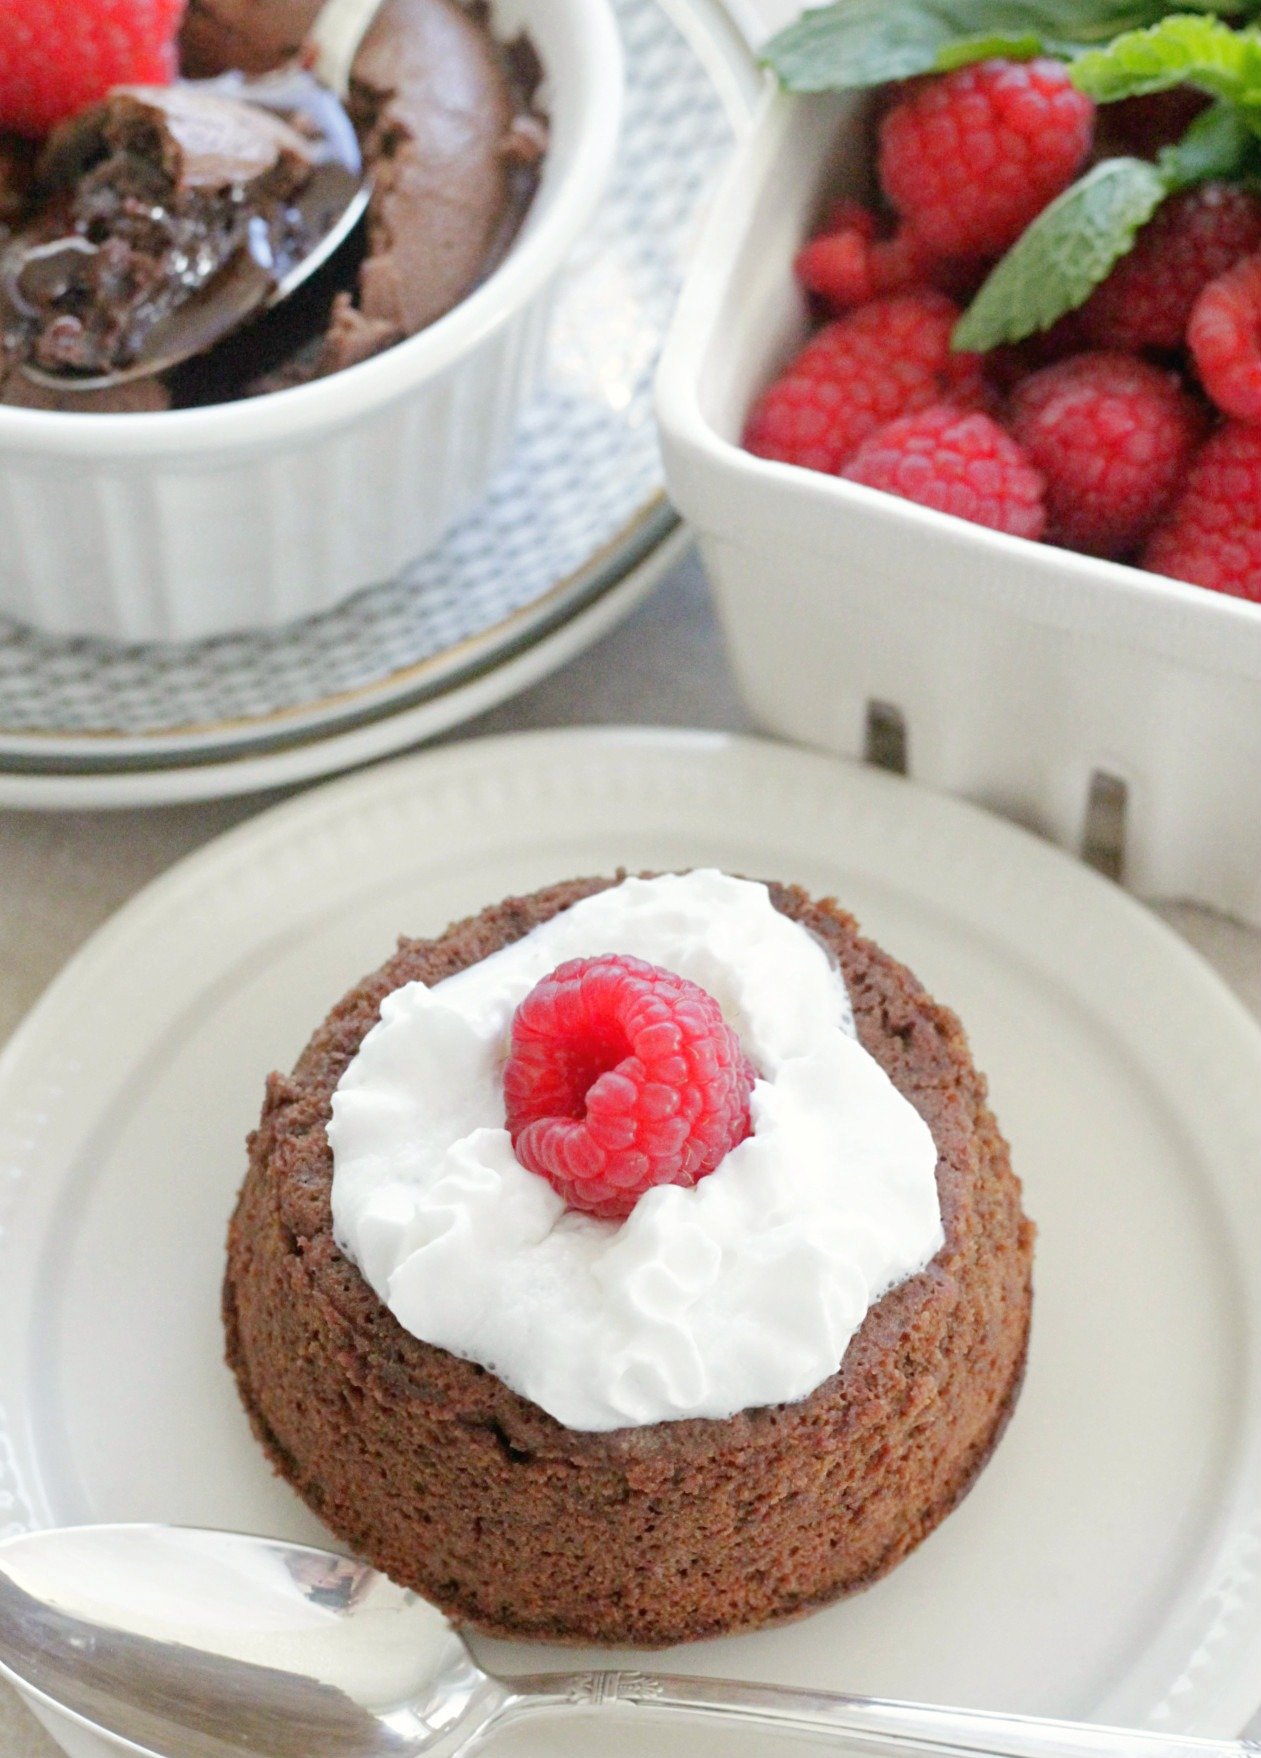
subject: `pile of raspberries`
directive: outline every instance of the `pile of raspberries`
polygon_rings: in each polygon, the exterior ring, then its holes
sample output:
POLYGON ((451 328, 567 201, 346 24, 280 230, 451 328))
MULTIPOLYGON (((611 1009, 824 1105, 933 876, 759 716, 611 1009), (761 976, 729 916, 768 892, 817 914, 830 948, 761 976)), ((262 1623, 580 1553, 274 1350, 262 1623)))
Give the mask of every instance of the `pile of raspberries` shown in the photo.
MULTIPOLYGON (((1194 584, 1261 602, 1261 194, 1241 184, 1209 181, 1168 197, 1087 303, 1032 340, 982 355, 952 352, 949 339, 967 298, 1041 210, 1075 179, 1094 151, 1095 105, 1071 85, 1063 64, 1046 59, 1020 63, 993 59, 906 86, 878 124, 878 173, 890 220, 851 200, 840 202, 796 258, 796 275, 826 320, 749 415, 743 442, 756 455, 824 471, 1008 533, 1138 565, 1194 584)), ((1156 149, 1168 107, 1134 99, 1114 109, 1156 149)))

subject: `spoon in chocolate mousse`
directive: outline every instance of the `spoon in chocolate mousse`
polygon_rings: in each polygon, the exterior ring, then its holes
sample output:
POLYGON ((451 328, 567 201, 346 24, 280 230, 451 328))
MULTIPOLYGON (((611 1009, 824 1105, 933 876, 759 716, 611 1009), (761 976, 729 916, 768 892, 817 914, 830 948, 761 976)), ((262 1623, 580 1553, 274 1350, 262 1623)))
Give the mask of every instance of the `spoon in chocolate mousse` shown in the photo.
POLYGON ((250 81, 238 74, 162 87, 122 87, 54 132, 36 170, 36 214, 0 254, 0 291, 8 346, 32 381, 64 394, 104 390, 164 372, 210 349, 243 324, 295 294, 345 243, 366 212, 371 192, 355 129, 345 107, 354 55, 382 0, 326 0, 297 66, 250 81))
POLYGON ((40 1531, 0 1541, 0 1670, 38 1705, 68 1717, 140 1758, 463 1758, 501 1727, 540 1713, 629 1711, 645 1719, 643 1752, 660 1751, 657 1717, 684 1716, 802 1736, 870 1754, 936 1754, 940 1758, 1257 1758, 1257 1744, 944 1708, 797 1689, 638 1671, 594 1671, 500 1678, 480 1668, 461 1635, 437 1609, 365 1564, 309 1547, 233 1534, 154 1525, 116 1525, 40 1531))

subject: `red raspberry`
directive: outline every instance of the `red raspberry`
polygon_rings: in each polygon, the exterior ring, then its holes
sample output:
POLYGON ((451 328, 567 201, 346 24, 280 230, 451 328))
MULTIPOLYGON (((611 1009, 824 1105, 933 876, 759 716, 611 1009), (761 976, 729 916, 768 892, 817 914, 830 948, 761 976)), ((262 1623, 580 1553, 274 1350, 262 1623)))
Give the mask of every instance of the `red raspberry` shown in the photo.
POLYGON ((911 236, 905 232, 883 241, 853 225, 814 237, 799 251, 793 268, 800 283, 809 292, 823 298, 836 313, 847 311, 884 295, 924 283, 927 258, 911 236))
POLYGON ((1045 525, 1042 478, 1016 442, 987 414, 939 405, 892 421, 871 435, 842 473, 845 478, 991 528, 1035 540, 1041 536, 1045 525))
POLYGON ((1077 311, 1069 311, 1047 328, 1013 344, 1001 344, 984 355, 984 369, 987 378, 1004 397, 1009 397, 1019 383, 1042 368, 1080 352, 1087 346, 1080 329, 1077 311))
POLYGON ((692 1187, 750 1133, 749 1098, 756 1075, 712 996, 690 981, 630 956, 611 955, 565 963, 536 986, 517 1009, 504 1081, 507 1123, 520 1164, 548 1179, 571 1206, 602 1218, 625 1218, 646 1191, 661 1183, 692 1187))
POLYGON ((1261 603, 1261 428, 1229 423, 1209 439, 1194 462, 1172 511, 1150 540, 1141 562, 1146 569, 1200 586, 1261 603))
POLYGON ((834 474, 847 463, 867 435, 895 416, 945 400, 972 405, 987 397, 978 355, 951 353, 950 337, 960 312, 950 300, 932 290, 921 289, 869 303, 847 317, 824 328, 758 400, 745 426, 744 445, 758 455, 834 474))
POLYGON ((177 72, 174 44, 185 0, 5 0, 0 6, 0 128, 22 135, 42 136, 63 120, 103 97, 110 88, 120 84, 166 84, 177 72))
POLYGON ((1011 405, 1011 430, 1045 478, 1050 540, 1095 555, 1117 557, 1133 550, 1146 536, 1166 508, 1184 476, 1205 427, 1201 410, 1182 388, 1177 376, 1134 356, 1118 353, 1085 353, 1038 371, 1017 386, 1011 405))
POLYGON ((1201 381, 1215 403, 1226 413, 1245 421, 1261 421, 1261 255, 1247 257, 1208 284, 1196 300, 1186 334, 1201 381))
POLYGON ((865 239, 876 238, 880 228, 876 214, 863 202, 848 196, 842 196, 832 202, 821 230, 822 234, 834 233, 855 230, 865 239))
POLYGON ((905 225, 890 237, 879 237, 876 217, 859 203, 847 200, 837 204, 825 228, 799 251, 793 268, 805 290, 821 298, 838 315, 880 297, 918 287, 931 286, 953 296, 970 297, 984 277, 984 265, 952 259, 938 259, 905 225))
POLYGON ((1182 347, 1195 301, 1209 282, 1261 247, 1261 195, 1236 184, 1212 182, 1177 193, 1166 200, 1139 233, 1133 247, 1078 311, 1087 342, 1097 346, 1135 350, 1147 347, 1170 349, 1182 347))
POLYGON ((993 257, 1002 254, 1051 200, 1072 181, 1090 150, 1095 105, 1072 86, 1065 66, 1049 59, 1017 63, 992 59, 915 84, 884 118, 879 130, 879 169, 884 191, 914 233, 939 257, 993 257))

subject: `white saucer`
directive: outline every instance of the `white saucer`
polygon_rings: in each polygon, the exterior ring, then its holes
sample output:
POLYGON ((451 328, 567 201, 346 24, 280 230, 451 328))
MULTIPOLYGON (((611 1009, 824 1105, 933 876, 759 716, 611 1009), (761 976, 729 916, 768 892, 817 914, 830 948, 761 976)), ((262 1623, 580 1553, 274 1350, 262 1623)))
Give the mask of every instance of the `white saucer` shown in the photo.
MULTIPOLYGON (((668 1667, 1225 1735, 1238 1730, 1261 1697, 1261 1033, 1212 973, 1138 904, 1081 866, 1005 823, 881 773, 760 741, 688 733, 579 731, 470 742, 352 777, 266 813, 175 868, 103 929, 51 988, 0 1060, 0 1526, 153 1517, 319 1539, 319 1528, 268 1469, 250 1437, 221 1357, 218 1310, 223 1234, 267 1070, 290 1065, 313 1023, 403 932, 424 934, 500 895, 572 873, 707 862, 834 892, 966 1022, 1040 1230, 1029 1381, 1008 1434, 969 1500, 891 1577, 856 1599, 777 1631, 674 1651, 668 1667)), ((771 1751, 771 1743, 633 1723, 600 1725, 600 1751, 694 1758, 771 1751)), ((504 1738, 504 1753, 589 1755, 594 1729, 583 1723, 504 1738)), ((559 1652, 492 1648, 499 1665, 547 1667, 559 1652)))
POLYGON ((692 540, 687 528, 677 524, 638 564, 552 630, 535 633, 485 665, 472 664, 467 676, 433 695, 390 705, 388 711, 313 730, 307 738, 285 739, 273 747, 218 750, 196 760, 151 762, 149 753, 140 751, 108 768, 63 771, 57 766, 6 771, 0 764, 0 809, 94 810, 165 805, 243 795, 295 784, 354 768, 421 743, 487 711, 547 677, 618 625, 689 551, 692 540))

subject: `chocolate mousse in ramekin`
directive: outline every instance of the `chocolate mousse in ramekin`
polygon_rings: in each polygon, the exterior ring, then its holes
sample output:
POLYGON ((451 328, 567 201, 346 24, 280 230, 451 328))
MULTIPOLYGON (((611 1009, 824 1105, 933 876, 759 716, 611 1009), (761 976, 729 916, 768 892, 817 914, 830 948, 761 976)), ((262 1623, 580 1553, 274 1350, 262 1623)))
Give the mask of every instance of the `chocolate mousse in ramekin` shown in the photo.
MULTIPOLYGON (((597 207, 614 158, 622 98, 621 42, 606 0, 384 0, 355 57, 348 107, 373 179, 372 199, 361 236, 301 293, 176 371, 109 391, 57 393, 29 378, 26 361, 108 363, 136 313, 145 322, 191 253, 230 250, 233 203, 284 247, 285 204, 302 180, 300 142, 269 137, 238 141, 245 175, 214 165, 180 85, 119 89, 61 127, 91 141, 84 174, 52 217, 39 200, 41 161, 58 143, 0 145, 0 221, 18 238, 107 225, 133 305, 112 301, 109 276, 98 273, 71 324, 38 277, 16 306, 6 285, 0 406, 0 613, 50 633, 131 643, 198 639, 317 614, 422 555, 477 500, 507 449, 536 378, 552 296, 570 250, 597 207), (164 231, 116 230, 113 214, 137 211, 147 189, 157 188, 164 231)), ((179 41, 180 78, 256 77, 293 60, 319 11, 317 0, 190 0, 179 41)))

